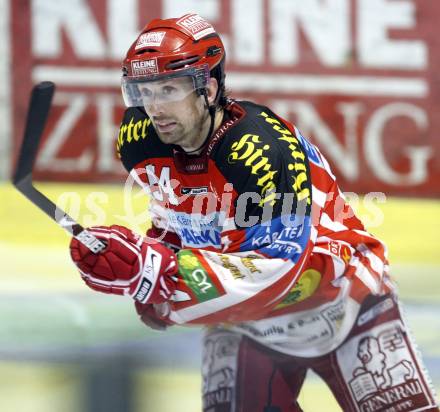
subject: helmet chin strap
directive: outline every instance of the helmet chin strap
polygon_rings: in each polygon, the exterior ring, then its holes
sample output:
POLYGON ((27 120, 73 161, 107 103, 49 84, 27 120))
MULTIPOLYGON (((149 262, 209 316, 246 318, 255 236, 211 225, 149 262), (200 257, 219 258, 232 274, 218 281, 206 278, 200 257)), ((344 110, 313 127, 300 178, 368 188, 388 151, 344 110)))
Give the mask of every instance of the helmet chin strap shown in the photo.
POLYGON ((205 103, 209 113, 210 119, 210 127, 206 137, 203 142, 197 149, 190 151, 185 151, 186 154, 190 154, 198 152, 208 143, 210 137, 211 137, 214 127, 215 119, 216 107, 214 106, 210 106, 208 100, 207 92, 206 89, 203 89, 202 93, 204 97, 205 103))

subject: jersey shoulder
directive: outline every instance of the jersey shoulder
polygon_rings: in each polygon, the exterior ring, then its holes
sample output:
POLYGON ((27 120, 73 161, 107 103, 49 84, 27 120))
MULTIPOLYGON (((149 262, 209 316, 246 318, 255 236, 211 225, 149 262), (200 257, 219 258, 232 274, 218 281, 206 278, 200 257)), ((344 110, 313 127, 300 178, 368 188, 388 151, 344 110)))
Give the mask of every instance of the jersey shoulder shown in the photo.
POLYGON ((300 197, 311 194, 311 178, 307 153, 294 127, 281 119, 267 107, 246 101, 235 102, 244 110, 244 114, 234 127, 229 129, 217 147, 214 155, 217 166, 228 181, 233 182, 236 192, 243 193, 260 189, 260 193, 272 192, 275 190, 279 193, 294 192, 300 197), (298 182, 302 182, 300 187, 298 182))
POLYGON ((268 107, 247 101, 238 101, 233 103, 243 112, 241 117, 232 128, 228 129, 220 143, 216 148, 216 155, 220 158, 224 158, 232 151, 237 153, 231 157, 235 156, 244 159, 252 155, 251 151, 252 145, 246 143, 254 143, 253 147, 257 150, 259 148, 274 161, 282 159, 290 160, 289 154, 286 150, 286 144, 297 140, 292 125, 288 126, 284 121, 271 111, 268 107), (246 149, 240 156, 238 153, 240 148, 246 149))
POLYGON ((143 109, 139 107, 132 107, 125 110, 120 126, 116 146, 117 153, 128 172, 140 162, 149 158, 168 157, 172 156, 172 149, 160 141, 150 119, 143 109))

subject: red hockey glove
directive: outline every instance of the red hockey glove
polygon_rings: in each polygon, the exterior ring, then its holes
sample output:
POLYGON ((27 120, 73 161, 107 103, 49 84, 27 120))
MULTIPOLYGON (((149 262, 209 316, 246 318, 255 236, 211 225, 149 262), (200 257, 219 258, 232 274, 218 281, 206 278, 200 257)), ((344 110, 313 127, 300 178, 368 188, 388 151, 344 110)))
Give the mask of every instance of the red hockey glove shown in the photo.
POLYGON ((127 295, 142 303, 161 303, 167 301, 175 291, 175 284, 172 278, 177 272, 177 261, 174 252, 152 239, 140 236, 123 226, 113 225, 109 227, 95 227, 88 229, 92 234, 107 243, 107 248, 99 254, 94 254, 77 240, 73 238, 70 245, 71 257, 78 268, 85 283, 91 288, 100 292, 121 295, 127 295))
POLYGON ((135 301, 135 307, 137 312, 142 322, 151 328, 157 330, 164 330, 173 323, 167 321, 166 315, 167 315, 169 311, 164 311, 164 306, 162 305, 167 305, 167 302, 160 305, 145 304, 135 301))
POLYGON ((147 237, 149 237, 158 241, 162 244, 174 251, 176 253, 182 248, 180 239, 176 233, 170 231, 166 231, 162 229, 160 229, 153 225, 150 229, 148 229, 146 233, 147 237))

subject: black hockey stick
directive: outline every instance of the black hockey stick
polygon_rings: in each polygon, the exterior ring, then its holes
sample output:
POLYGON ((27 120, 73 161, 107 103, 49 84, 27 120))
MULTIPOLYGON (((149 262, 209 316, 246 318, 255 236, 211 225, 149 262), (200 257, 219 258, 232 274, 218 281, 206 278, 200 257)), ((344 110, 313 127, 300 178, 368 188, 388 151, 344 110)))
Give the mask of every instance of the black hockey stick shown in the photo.
POLYGON ((51 218, 93 252, 98 253, 106 247, 106 244, 94 236, 43 194, 33 186, 32 177, 32 171, 39 144, 48 116, 55 88, 55 83, 46 81, 38 84, 33 88, 29 105, 25 129, 21 148, 13 179, 13 183, 16 188, 35 205, 43 211, 51 218))

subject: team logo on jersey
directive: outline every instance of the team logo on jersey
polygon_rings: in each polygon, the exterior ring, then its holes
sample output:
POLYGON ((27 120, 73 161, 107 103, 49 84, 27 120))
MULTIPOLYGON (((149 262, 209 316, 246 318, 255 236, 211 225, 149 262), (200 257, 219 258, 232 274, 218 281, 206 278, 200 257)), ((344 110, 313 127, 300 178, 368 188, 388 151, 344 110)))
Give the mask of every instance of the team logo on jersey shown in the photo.
POLYGON ((208 188, 207 186, 204 186, 200 187, 181 187, 181 190, 180 188, 181 195, 192 196, 209 193, 208 192, 208 188))
POLYGON ((118 154, 125 143, 130 143, 133 141, 137 142, 141 139, 146 139, 148 132, 148 128, 152 121, 148 118, 143 119, 135 122, 133 115, 129 121, 121 124, 117 141, 117 148, 118 154))
POLYGON ((314 269, 308 269, 301 274, 298 280, 295 285, 289 292, 285 298, 275 307, 278 309, 286 307, 304 300, 314 294, 320 283, 321 279, 321 273, 314 269))
POLYGON ((170 210, 168 212, 168 221, 172 228, 179 236, 184 246, 193 247, 201 247, 212 246, 219 249, 222 247, 221 240, 221 234, 224 223, 225 225, 226 216, 224 212, 216 212, 204 215, 200 213, 193 213, 177 212, 170 210))
POLYGON ((279 136, 277 140, 288 146, 283 146, 283 150, 289 150, 292 162, 286 166, 291 173, 292 182, 291 187, 294 193, 296 194, 298 201, 306 200, 307 205, 311 206, 311 183, 310 181, 306 155, 304 153, 302 146, 296 136, 276 118, 269 116, 265 111, 260 113, 264 120, 271 125, 273 129, 279 136))
POLYGON ((265 156, 272 147, 268 144, 263 143, 259 135, 249 134, 245 134, 237 141, 231 145, 231 151, 227 159, 230 164, 238 162, 243 162, 245 166, 250 168, 250 173, 257 178, 256 186, 261 188, 260 193, 261 199, 258 204, 261 208, 266 204, 273 206, 276 201, 276 195, 277 189, 275 181, 275 177, 278 172, 269 161, 269 157, 265 156))
POLYGON ((348 264, 351 259, 352 255, 350 248, 346 245, 336 241, 332 241, 328 243, 328 248, 331 253, 339 257, 347 264, 348 264))
POLYGON ((307 216, 298 218, 293 215, 291 222, 284 222, 282 217, 273 219, 269 225, 257 225, 246 229, 246 239, 242 246, 242 251, 259 249, 265 253, 276 258, 287 258, 295 262, 306 248, 310 233, 310 218, 307 216))
POLYGON ((178 255, 178 260, 180 272, 183 276, 187 285, 193 292, 199 302, 204 302, 218 297, 224 294, 224 291, 219 289, 213 281, 207 271, 194 253, 188 250, 183 250, 178 255))
POLYGON ((146 75, 157 74, 158 72, 158 67, 157 58, 151 58, 153 59, 143 60, 135 60, 131 62, 132 70, 133 75, 136 76, 141 75, 139 76, 146 75))

